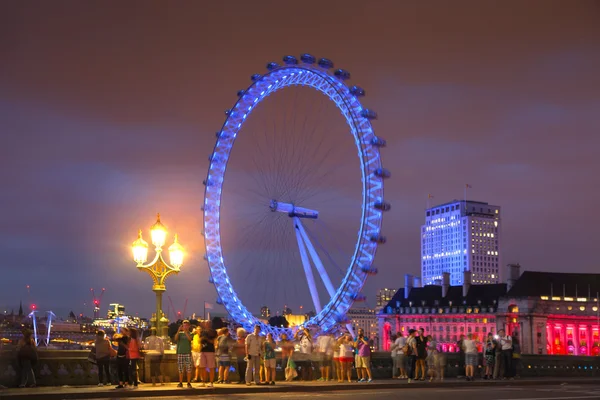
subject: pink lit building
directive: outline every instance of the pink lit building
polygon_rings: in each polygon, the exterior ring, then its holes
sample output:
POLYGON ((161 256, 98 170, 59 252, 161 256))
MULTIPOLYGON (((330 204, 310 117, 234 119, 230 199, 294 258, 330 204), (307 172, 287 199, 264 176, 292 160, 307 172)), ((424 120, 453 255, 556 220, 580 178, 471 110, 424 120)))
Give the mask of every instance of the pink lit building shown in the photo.
POLYGON ((388 351, 390 346, 390 333, 402 332, 406 337, 409 329, 424 329, 426 335, 431 335, 437 342, 440 350, 450 352, 457 351, 456 343, 462 335, 473 334, 479 342, 484 340, 488 333, 496 334, 498 305, 500 297, 506 294, 506 284, 487 284, 471 285, 471 271, 464 271, 462 286, 450 286, 450 273, 443 273, 442 280, 433 285, 428 285, 421 287, 419 278, 415 278, 409 275, 405 275, 405 287, 399 290, 378 315, 378 322, 381 340, 380 345, 380 351, 388 351))
POLYGON ((505 326, 508 332, 518 332, 523 353, 536 354, 577 355, 598 356, 600 352, 600 339, 599 335, 600 321, 598 292, 600 291, 600 274, 554 273, 526 271, 518 278, 518 267, 508 272, 515 278, 513 282, 509 281, 509 292, 500 299, 498 316, 497 320, 505 326))
POLYGON ((401 332, 405 335, 409 329, 424 328, 426 334, 434 337, 442 351, 457 351, 456 344, 461 335, 471 333, 481 342, 490 331, 494 334, 503 327, 507 333, 519 337, 522 354, 549 354, 598 356, 600 352, 600 313, 599 308, 600 274, 553 273, 526 271, 520 276, 520 265, 508 265, 507 284, 471 285, 471 276, 469 271, 464 272, 464 283, 460 286, 449 286, 449 276, 444 274, 442 282, 420 287, 420 280, 406 275, 404 288, 400 289, 378 315, 378 323, 381 340, 380 350, 388 351, 390 333, 401 332))

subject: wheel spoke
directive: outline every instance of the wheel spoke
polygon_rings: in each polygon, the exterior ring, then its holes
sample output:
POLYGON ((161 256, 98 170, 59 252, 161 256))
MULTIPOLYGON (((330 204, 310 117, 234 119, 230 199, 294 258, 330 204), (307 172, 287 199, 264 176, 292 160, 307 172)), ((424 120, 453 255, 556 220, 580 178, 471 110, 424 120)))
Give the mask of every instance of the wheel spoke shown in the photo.
POLYGON ((299 232, 302 237, 311 257, 314 264, 321 277, 331 299, 335 294, 335 290, 332 284, 328 274, 321 261, 308 236, 305 231, 303 226, 299 218, 295 217, 294 219, 296 228, 299 232))
POLYGON ((298 223, 295 221, 299 218, 295 218, 291 221, 293 221, 297 240, 302 262, 307 281, 315 309, 316 313, 320 313, 322 309, 311 266, 306 251, 305 245, 302 239, 302 237, 298 223))

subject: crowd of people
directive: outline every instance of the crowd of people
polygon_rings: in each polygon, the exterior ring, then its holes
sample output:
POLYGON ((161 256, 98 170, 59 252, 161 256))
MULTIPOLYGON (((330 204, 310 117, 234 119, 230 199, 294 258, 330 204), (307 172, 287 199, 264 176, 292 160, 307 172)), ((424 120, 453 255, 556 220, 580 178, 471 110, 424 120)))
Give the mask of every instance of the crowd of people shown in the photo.
MULTIPOLYGON (((485 366, 483 379, 513 379, 518 376, 518 370, 520 366, 520 347, 518 337, 507 335, 504 329, 498 330, 498 335, 488 334, 485 342, 481 343, 476 340, 474 335, 461 336, 457 344, 459 351, 459 377, 465 377, 467 381, 475 380, 475 371, 478 366, 485 366), (480 365, 479 354, 479 347, 482 347, 483 358, 480 365)), ((393 336, 390 350, 393 363, 393 379, 407 379, 409 383, 415 381, 421 381, 438 379, 443 381, 447 362, 446 354, 440 351, 437 342, 430 336, 426 336, 423 329, 418 330, 410 329, 406 338, 401 332, 393 336)))
POLYGON ((352 365, 356 367, 359 382, 372 382, 370 363, 371 350, 369 340, 360 329, 355 340, 349 335, 343 335, 336 339, 332 334, 324 334, 314 340, 308 328, 299 329, 292 339, 283 334, 277 343, 272 334, 262 335, 260 326, 256 325, 250 334, 240 327, 235 331, 237 339, 232 338, 228 328, 223 328, 216 331, 204 330, 200 327, 190 330, 189 321, 183 321, 175 337, 179 380, 178 387, 183 387, 185 381, 187 387, 192 387, 192 383, 200 383, 200 387, 212 387, 216 384, 230 383, 229 372, 234 356, 239 379, 237 384, 256 385, 275 385, 277 368, 276 349, 281 350, 281 368, 285 370, 286 381, 297 379, 305 381, 312 381, 315 364, 321 372, 318 381, 351 381, 352 365), (336 377, 331 376, 334 370, 336 377))
MULTIPOLYGON (((305 327, 299 328, 291 339, 283 334, 277 343, 272 334, 261 335, 261 326, 256 325, 250 334, 240 327, 235 332, 235 340, 227 327, 215 330, 198 327, 192 328, 189 321, 183 320, 173 338, 176 349, 179 387, 192 387, 192 383, 199 383, 201 387, 212 387, 216 384, 231 383, 229 376, 232 366, 238 373, 238 384, 275 385, 277 367, 276 350, 281 351, 281 369, 285 371, 285 381, 300 380, 313 381, 313 371, 320 370, 318 381, 352 382, 353 366, 356 371, 358 382, 371 382, 373 378, 371 370, 371 344, 361 328, 354 337, 346 332, 337 337, 330 333, 321 334, 315 341, 310 331, 305 327)), ((157 336, 155 327, 150 330, 150 335, 142 342, 139 332, 133 328, 124 328, 108 340, 104 331, 98 331, 91 360, 97 364, 99 386, 111 385, 111 359, 115 359, 118 381, 116 388, 137 387, 139 382, 139 360, 145 358, 150 366, 150 378, 153 385, 165 385, 161 366, 165 348, 164 340, 157 336)), ((475 372, 478 366, 485 367, 483 379, 512 379, 519 376, 520 350, 518 338, 507 334, 501 329, 496 336, 489 333, 484 343, 476 341, 473 335, 461 336, 457 344, 460 354, 459 373, 469 381, 475 379, 475 372), (480 347, 483 357, 480 364, 480 347)), ((418 331, 411 329, 406 337, 401 333, 392 335, 391 354, 393 365, 392 379, 406 379, 410 382, 439 379, 443 381, 447 362, 446 357, 430 334, 426 336, 422 328, 418 331)), ((38 358, 35 343, 29 331, 24 329, 23 336, 18 345, 18 358, 21 369, 21 387, 36 385, 33 367, 38 358)))

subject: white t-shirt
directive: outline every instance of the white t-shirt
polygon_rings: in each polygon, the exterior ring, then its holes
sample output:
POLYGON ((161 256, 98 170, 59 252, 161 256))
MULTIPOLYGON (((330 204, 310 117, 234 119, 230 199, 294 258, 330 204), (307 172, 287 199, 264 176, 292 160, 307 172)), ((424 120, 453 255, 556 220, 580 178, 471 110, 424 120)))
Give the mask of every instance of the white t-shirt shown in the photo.
POLYGON ((463 342, 463 344, 464 352, 467 353, 471 354, 476 353, 478 352, 475 341, 473 340, 468 339, 464 339, 463 342))
POLYGON ((398 355, 403 355, 404 353, 403 348, 406 344, 406 338, 404 337, 398 337, 394 342, 392 346, 393 350, 391 352, 391 356, 394 357, 398 355))
POLYGON ((499 341, 502 350, 508 350, 512 349, 512 338, 509 336, 501 336, 498 341, 499 341))
POLYGON ((349 358, 354 358, 354 348, 352 344, 350 343, 345 343, 340 345, 340 357, 349 358))
POLYGON ((322 336, 319 336, 317 340, 317 347, 319 352, 324 353, 328 355, 332 355, 334 351, 335 340, 333 337, 326 335, 322 336))
POLYGON ((260 354, 261 346, 261 338, 253 333, 247 336, 245 341, 248 351, 248 355, 257 356, 260 354))
POLYGON ((304 354, 312 354, 313 346, 312 341, 306 336, 302 336, 300 340, 300 352, 304 354))

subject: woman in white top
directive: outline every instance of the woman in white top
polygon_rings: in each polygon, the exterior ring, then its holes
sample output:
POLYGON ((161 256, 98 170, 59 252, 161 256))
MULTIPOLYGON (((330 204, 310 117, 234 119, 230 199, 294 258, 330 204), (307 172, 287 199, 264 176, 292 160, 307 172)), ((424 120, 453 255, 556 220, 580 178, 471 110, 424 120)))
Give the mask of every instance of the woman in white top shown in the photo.
POLYGON ((468 334, 466 339, 464 339, 462 345, 465 353, 466 375, 466 379, 469 381, 473 380, 474 374, 474 369, 477 364, 478 355, 478 351, 475 340, 471 339, 473 338, 472 334, 468 334))
POLYGON ((354 353, 353 338, 349 335, 343 335, 338 341, 340 350, 340 361, 342 368, 342 382, 345 375, 349 383, 353 382, 351 381, 352 368, 352 364, 355 358, 354 353))
POLYGON ((406 360, 404 352, 404 347, 406 344, 406 338, 403 337, 401 332, 398 332, 394 341, 391 347, 391 355, 393 362, 393 379, 400 379, 407 378, 406 369, 406 360), (398 371, 400 372, 398 376, 395 375, 398 371))

